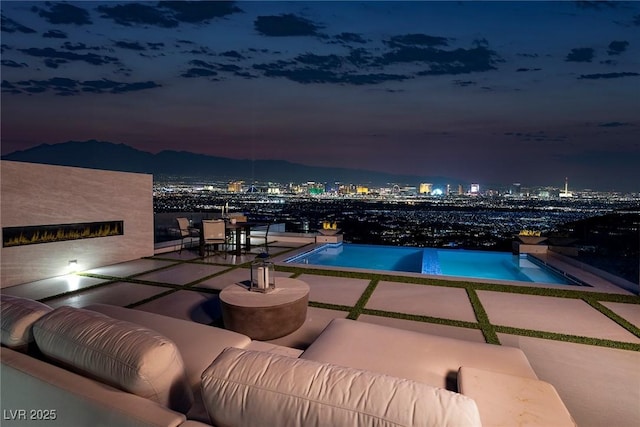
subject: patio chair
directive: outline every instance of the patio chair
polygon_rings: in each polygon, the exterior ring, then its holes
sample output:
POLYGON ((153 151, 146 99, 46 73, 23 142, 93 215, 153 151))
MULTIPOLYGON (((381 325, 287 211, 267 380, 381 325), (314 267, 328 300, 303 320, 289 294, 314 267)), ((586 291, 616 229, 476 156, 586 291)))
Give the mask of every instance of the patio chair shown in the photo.
POLYGON ((267 223, 266 228, 264 235, 260 234, 250 234, 245 237, 248 239, 257 239, 261 240, 264 239, 264 249, 265 247, 264 253, 269 254, 268 240, 268 236, 271 224, 271 222, 267 223))
POLYGON ((178 232, 181 239, 181 244, 179 254, 184 247, 185 239, 190 238, 191 236, 191 229, 189 225, 189 219, 182 217, 178 217, 176 220, 178 224, 178 232))
POLYGON ((205 254, 209 253, 208 249, 213 246, 215 252, 220 252, 219 249, 220 245, 224 245, 224 253, 226 258, 226 246, 227 242, 225 220, 202 220, 202 232, 203 234, 202 239, 205 249, 205 254))

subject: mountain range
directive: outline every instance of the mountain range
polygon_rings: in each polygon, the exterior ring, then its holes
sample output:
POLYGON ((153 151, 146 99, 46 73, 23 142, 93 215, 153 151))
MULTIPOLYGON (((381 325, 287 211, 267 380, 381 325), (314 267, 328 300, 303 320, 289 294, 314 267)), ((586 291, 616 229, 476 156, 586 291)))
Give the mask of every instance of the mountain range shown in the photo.
POLYGON ((214 180, 243 180, 249 182, 302 182, 311 181, 332 183, 337 182, 385 186, 391 183, 417 186, 421 182, 429 182, 435 185, 460 181, 444 177, 400 175, 367 170, 310 166, 279 160, 242 160, 199 154, 183 151, 164 150, 155 154, 139 150, 125 144, 91 140, 86 141, 71 141, 55 144, 44 144, 25 150, 18 151, 2 156, 2 160, 17 161, 98 169, 153 174, 155 179, 173 177, 214 180))

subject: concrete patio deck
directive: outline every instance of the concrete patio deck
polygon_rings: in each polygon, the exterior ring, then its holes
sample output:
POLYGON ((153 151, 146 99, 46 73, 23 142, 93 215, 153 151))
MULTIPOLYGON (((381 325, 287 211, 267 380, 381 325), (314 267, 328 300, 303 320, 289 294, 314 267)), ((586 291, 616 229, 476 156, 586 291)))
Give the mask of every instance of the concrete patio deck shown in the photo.
MULTIPOLYGON (((554 385, 579 426, 640 426, 640 297, 613 287, 577 290, 578 294, 551 296, 525 292, 510 292, 484 284, 476 289, 474 284, 436 281, 415 281, 412 276, 338 273, 334 270, 309 270, 281 267, 277 272, 278 276, 299 278, 310 285, 310 302, 305 324, 294 333, 267 343, 304 350, 333 318, 351 317, 357 320, 471 341, 486 342, 487 333, 494 333, 501 345, 519 347, 526 353, 539 378, 554 385), (596 342, 582 343, 581 337, 594 338, 596 342), (486 312, 487 322, 477 315, 486 312), (622 303, 611 296, 622 296, 622 303)), ((218 294, 224 287, 249 278, 248 264, 255 255, 200 258, 195 251, 161 253, 153 257, 2 289, 3 293, 41 300, 52 306, 69 305, 79 307, 94 303, 106 303, 153 312, 215 326, 222 326, 218 294)), ((279 246, 277 242, 269 247, 273 255, 288 253, 297 246, 288 242, 279 246)))

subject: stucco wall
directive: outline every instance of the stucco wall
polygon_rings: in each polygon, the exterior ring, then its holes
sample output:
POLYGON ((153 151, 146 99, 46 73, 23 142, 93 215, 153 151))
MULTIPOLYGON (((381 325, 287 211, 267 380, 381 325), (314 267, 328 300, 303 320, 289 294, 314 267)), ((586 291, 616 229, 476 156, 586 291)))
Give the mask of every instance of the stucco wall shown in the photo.
POLYGON ((153 177, 149 175, 6 161, 0 163, 1 175, 1 211, 0 220, 2 227, 34 226, 109 221, 124 221, 124 235, 5 247, 1 251, 1 288, 64 274, 69 272, 69 260, 78 260, 78 269, 83 270, 153 255, 153 177))

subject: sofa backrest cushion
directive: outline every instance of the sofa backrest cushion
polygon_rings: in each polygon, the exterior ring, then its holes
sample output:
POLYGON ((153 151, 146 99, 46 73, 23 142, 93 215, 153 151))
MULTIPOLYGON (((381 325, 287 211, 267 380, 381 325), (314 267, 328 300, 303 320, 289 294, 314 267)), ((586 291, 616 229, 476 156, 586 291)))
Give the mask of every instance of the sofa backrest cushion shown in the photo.
POLYGON ((187 413, 193 402, 193 393, 188 383, 182 358, 174 343, 167 338, 152 330, 132 323, 111 318, 96 312, 64 306, 56 309, 39 319, 34 325, 33 330, 36 343, 43 354, 69 369, 139 396, 144 397, 180 412, 187 413))
POLYGON ((202 376, 202 396, 212 423, 219 427, 267 425, 276 426, 323 425, 338 426, 370 425, 383 426, 481 426, 477 406, 471 398, 452 392, 409 380, 401 379, 371 372, 269 353, 229 348, 218 356, 202 376))
POLYGON ((53 310, 47 305, 33 300, 2 294, 0 294, 1 341, 1 345, 17 350, 24 351, 33 340, 32 326, 38 319, 53 310))

